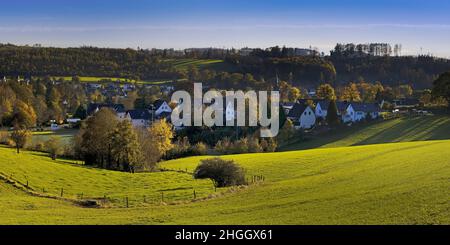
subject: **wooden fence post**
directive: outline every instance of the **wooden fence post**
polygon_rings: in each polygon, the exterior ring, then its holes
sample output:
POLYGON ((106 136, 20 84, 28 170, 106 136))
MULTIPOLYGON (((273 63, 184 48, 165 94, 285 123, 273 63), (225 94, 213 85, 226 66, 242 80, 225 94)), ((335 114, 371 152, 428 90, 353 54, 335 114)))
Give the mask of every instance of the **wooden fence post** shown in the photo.
POLYGON ((196 199, 196 193, 194 188, 193 193, 194 199, 196 199))
POLYGON ((128 196, 126 196, 126 207, 128 208, 129 207, 129 203, 128 196))
POLYGON ((63 187, 62 189, 61 187, 61 192, 60 196, 63 197, 64 191, 63 187))
POLYGON ((161 190, 161 202, 164 202, 164 194, 161 190))

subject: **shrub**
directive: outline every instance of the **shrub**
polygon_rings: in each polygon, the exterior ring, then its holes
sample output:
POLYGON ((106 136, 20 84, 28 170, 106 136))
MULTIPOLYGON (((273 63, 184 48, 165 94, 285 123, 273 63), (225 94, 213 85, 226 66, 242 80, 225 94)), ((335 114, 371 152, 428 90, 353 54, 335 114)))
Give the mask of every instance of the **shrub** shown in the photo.
POLYGON ((224 187, 237 185, 241 185, 245 184, 245 174, 243 169, 237 164, 231 160, 224 160, 220 158, 213 158, 209 159, 201 160, 201 163, 199 164, 194 172, 194 178, 199 179, 203 179, 207 178, 211 179, 214 183, 216 187, 224 187))
POLYGON ((57 156, 63 152, 63 148, 61 146, 61 141, 60 137, 51 137, 50 139, 45 142, 45 151, 49 153, 52 159, 52 160, 56 160, 57 156))
POLYGON ((248 140, 247 138, 243 138, 234 142, 233 145, 230 150, 232 154, 236 154, 247 153, 248 151, 248 140))
POLYGON ((198 143, 191 147, 192 149, 193 154, 196 155, 206 155, 208 150, 208 149, 207 145, 201 142, 198 143))
POLYGON ((225 140, 219 140, 215 146, 214 150, 221 154, 229 154, 230 152, 230 148, 232 144, 228 138, 223 139, 225 140))
POLYGON ((263 150, 259 142, 258 138, 254 137, 250 137, 248 141, 248 152, 252 153, 256 153, 264 151, 263 150))
POLYGON ((31 145, 27 146, 27 149, 33 151, 44 152, 45 150, 45 144, 43 142, 39 141, 38 142, 30 144, 31 145))
POLYGON ((0 144, 8 144, 9 142, 9 133, 6 131, 0 131, 0 144))

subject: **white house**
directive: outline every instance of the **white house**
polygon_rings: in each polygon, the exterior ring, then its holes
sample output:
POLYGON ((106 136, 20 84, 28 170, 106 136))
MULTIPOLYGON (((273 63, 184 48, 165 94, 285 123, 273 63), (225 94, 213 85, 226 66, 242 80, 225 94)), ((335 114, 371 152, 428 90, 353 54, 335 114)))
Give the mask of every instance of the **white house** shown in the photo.
POLYGON ((150 110, 140 109, 136 109, 134 110, 130 110, 126 112, 126 114, 125 119, 131 121, 131 122, 134 127, 147 127, 151 124, 153 116, 151 111, 150 110))
POLYGON ((381 109, 378 104, 374 103, 353 103, 351 104, 355 112, 355 115, 354 120, 357 121, 365 120, 367 116, 370 116, 370 119, 375 119, 379 117, 380 115, 381 109))
POLYGON ((319 118, 326 119, 328 108, 330 102, 327 100, 318 100, 320 101, 316 101, 315 114, 317 118, 319 118))
POLYGON ((340 116, 343 123, 349 123, 357 121, 355 119, 356 114, 352 104, 349 103, 345 101, 337 101, 336 104, 338 111, 338 115, 340 116))
POLYGON ((167 102, 163 100, 156 100, 153 104, 154 109, 154 113, 156 117, 160 117, 164 112, 164 114, 168 114, 172 113, 172 109, 171 108, 167 102))
POLYGON ((316 117, 314 112, 310 106, 304 104, 298 103, 296 103, 290 111, 287 117, 288 118, 294 122, 294 126, 297 128, 308 129, 314 127, 316 121, 316 117))

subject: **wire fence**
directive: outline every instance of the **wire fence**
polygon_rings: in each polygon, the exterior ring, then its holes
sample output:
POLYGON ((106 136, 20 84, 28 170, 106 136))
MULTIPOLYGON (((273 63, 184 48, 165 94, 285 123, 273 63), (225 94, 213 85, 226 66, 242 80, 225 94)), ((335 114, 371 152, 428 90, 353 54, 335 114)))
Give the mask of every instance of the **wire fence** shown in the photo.
MULTIPOLYGON (((126 208, 143 206, 147 205, 170 204, 176 204, 211 198, 221 194, 227 190, 227 188, 218 188, 213 184, 209 190, 203 189, 188 188, 181 190, 168 190, 150 191, 147 193, 128 193, 120 195, 108 193, 101 195, 93 195, 88 192, 79 192, 73 191, 67 186, 62 187, 46 186, 41 187, 36 185, 32 185, 31 181, 27 179, 23 182, 14 179, 13 174, 5 175, 0 172, 0 175, 3 179, 12 183, 18 188, 34 194, 37 194, 43 197, 47 197, 67 199, 79 202, 80 203, 87 202, 91 205, 107 207, 121 207, 126 208)), ((246 178, 246 185, 254 185, 265 181, 265 175, 252 175, 247 177, 246 178)), ((179 171, 188 171, 186 170, 176 170, 179 171)))

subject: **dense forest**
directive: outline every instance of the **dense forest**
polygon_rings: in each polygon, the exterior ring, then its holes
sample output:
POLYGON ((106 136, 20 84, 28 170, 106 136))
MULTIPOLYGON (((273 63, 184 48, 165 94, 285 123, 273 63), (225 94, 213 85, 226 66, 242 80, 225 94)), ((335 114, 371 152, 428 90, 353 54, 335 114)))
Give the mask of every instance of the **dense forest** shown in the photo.
POLYGON ((113 49, 89 47, 73 48, 57 48, 35 47, 7 45, 0 45, 0 75, 9 76, 72 76, 76 75, 81 76, 116 77, 136 79, 172 78, 177 76, 176 71, 169 66, 161 62, 157 56, 153 56, 141 50, 123 49, 113 49))
MULTIPOLYGON (((223 60, 223 65, 208 65, 197 67, 200 71, 207 70, 211 73, 219 74, 223 72, 246 74, 250 74, 257 80, 273 81, 277 73, 281 80, 288 81, 293 85, 313 88, 322 83, 329 83, 337 86, 351 82, 367 81, 372 82, 378 81, 385 85, 396 86, 403 84, 411 85, 415 89, 431 88, 433 82, 439 74, 450 70, 450 60, 426 56, 413 57, 409 56, 346 55, 338 52, 331 52, 332 56, 325 56, 315 53, 305 56, 295 56, 292 49, 286 48, 273 47, 265 50, 257 49, 253 52, 245 56, 230 52, 218 52, 211 58, 223 60)), ((161 54, 146 50, 97 48, 93 47, 67 48, 33 47, 28 46, 0 45, 0 76, 76 76, 116 77, 145 80, 189 78, 186 70, 178 69, 174 63, 164 61, 190 58, 191 53, 176 57, 166 57, 165 52, 161 54)))
POLYGON ((333 63, 337 73, 337 82, 342 83, 346 83, 349 81, 357 81, 364 78, 367 81, 379 81, 386 85, 410 84, 415 89, 420 89, 431 88, 434 80, 442 73, 450 70, 450 61, 446 59, 442 59, 429 56, 408 57, 408 56, 395 57, 387 56, 366 56, 356 57, 332 56, 327 59, 333 63))

